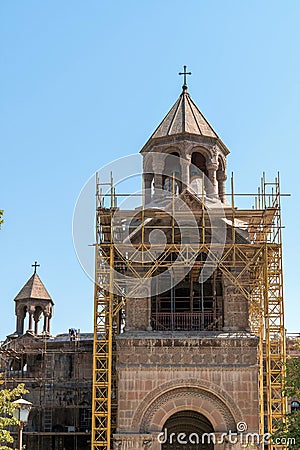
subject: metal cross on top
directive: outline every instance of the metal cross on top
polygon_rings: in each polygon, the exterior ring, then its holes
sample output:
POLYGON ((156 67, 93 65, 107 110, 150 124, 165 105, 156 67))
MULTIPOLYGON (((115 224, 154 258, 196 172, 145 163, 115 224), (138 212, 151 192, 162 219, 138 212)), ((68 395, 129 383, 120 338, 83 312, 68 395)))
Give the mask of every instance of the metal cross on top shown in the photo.
POLYGON ((184 76, 184 80, 183 87, 187 87, 186 80, 186 75, 190 75, 193 73, 189 72, 186 71, 187 67, 187 66, 184 65, 183 68, 183 72, 179 72, 179 75, 183 75, 184 76))
POLYGON ((37 267, 40 267, 40 263, 39 265, 37 262, 36 260, 34 264, 32 264, 32 267, 34 267, 34 275, 36 273, 37 269, 37 267))

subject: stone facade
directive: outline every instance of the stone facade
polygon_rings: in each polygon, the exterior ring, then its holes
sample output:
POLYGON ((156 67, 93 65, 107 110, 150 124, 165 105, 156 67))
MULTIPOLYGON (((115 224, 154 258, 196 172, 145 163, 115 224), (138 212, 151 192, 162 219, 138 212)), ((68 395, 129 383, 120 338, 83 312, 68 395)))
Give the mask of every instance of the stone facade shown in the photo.
MULTIPOLYGON (((117 423, 117 432, 114 438, 115 448, 124 449, 146 448, 167 450, 173 446, 159 439, 167 423, 175 423, 174 428, 185 430, 184 425, 176 424, 176 414, 184 423, 186 413, 186 426, 204 427, 201 431, 213 430, 216 441, 214 447, 183 444, 177 443, 174 448, 216 449, 227 448, 242 449, 242 441, 232 446, 229 433, 240 432, 243 425, 249 433, 259 433, 258 337, 250 332, 249 307, 247 297, 233 280, 238 280, 246 288, 249 274, 237 254, 236 266, 232 265, 222 272, 216 270, 207 281, 199 282, 199 266, 191 269, 179 284, 162 294, 153 292, 144 298, 127 299, 125 332, 117 337, 118 410, 117 423), (202 291, 202 307, 198 302, 202 291)), ((185 202, 189 210, 196 213, 201 209, 204 196, 207 204, 221 204, 221 208, 230 208, 225 197, 226 159, 229 151, 208 123, 192 101, 185 85, 180 97, 141 151, 143 158, 145 197, 146 208, 164 208, 166 195, 173 183, 173 194, 185 202)), ((233 230, 228 220, 224 243, 231 243, 233 238, 242 243, 248 243, 247 234, 237 228, 233 230)), ((167 218, 152 222, 153 227, 167 229, 167 218)), ((212 224, 208 231, 209 237, 214 233, 212 224)), ((146 243, 148 238, 147 230, 145 236, 146 243)))
POLYGON ((217 433, 236 431, 237 422, 246 422, 249 432, 258 432, 258 383, 257 350, 258 338, 247 333, 228 333, 210 334, 199 336, 187 333, 173 333, 169 335, 154 333, 125 333, 118 338, 118 389, 119 393, 118 406, 118 440, 123 433, 156 435, 163 430, 163 426, 167 419, 178 411, 195 410, 203 414, 209 419, 217 433))

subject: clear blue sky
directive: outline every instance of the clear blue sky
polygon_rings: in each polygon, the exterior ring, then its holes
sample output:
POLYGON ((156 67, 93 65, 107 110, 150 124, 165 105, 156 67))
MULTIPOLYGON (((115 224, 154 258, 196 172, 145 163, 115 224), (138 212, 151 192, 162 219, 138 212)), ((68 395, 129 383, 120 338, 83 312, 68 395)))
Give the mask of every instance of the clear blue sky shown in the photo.
POLYGON ((299 332, 299 189, 300 57, 300 2, 296 0, 281 1, 183 0, 120 1, 34 0, 19 1, 3 0, 0 4, 0 51, 1 63, 0 138, 1 152, 0 207, 5 210, 5 223, 0 233, 0 340, 15 330, 13 299, 32 273, 31 264, 37 259, 41 265, 39 273, 55 303, 55 315, 52 321, 52 331, 57 334, 75 326, 83 331, 92 331, 93 287, 77 261, 72 242, 72 215, 77 196, 87 179, 98 169, 114 159, 138 152, 180 93, 182 81, 177 74, 185 63, 192 72, 189 82, 189 93, 231 151, 228 161, 228 172, 234 171, 237 192, 255 192, 263 169, 271 180, 280 169, 283 192, 290 192, 293 196, 283 201, 286 320, 288 331, 299 332))

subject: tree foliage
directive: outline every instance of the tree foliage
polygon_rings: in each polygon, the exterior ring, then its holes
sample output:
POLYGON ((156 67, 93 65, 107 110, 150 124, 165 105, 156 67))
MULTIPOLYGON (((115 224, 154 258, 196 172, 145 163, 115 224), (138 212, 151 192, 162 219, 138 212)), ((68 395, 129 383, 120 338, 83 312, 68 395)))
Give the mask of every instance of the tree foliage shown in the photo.
POLYGON ((0 229, 1 227, 1 226, 4 220, 3 219, 4 211, 2 210, 0 210, 0 229))
MULTIPOLYGON (((286 414, 284 421, 280 426, 273 436, 273 443, 275 439, 279 439, 283 445, 288 443, 288 448, 300 450, 300 408, 296 411, 290 412, 286 414)), ((284 394, 288 399, 294 398, 300 402, 300 357, 295 357, 289 359, 286 365, 286 377, 285 381, 284 394)))
MULTIPOLYGON (((12 402, 17 399, 23 394, 25 394, 28 392, 25 388, 24 384, 19 384, 18 386, 12 389, 7 389, 0 387, 0 450, 12 450, 7 444, 11 444, 14 440, 8 428, 15 425, 18 425, 18 421, 13 417, 13 412, 15 408, 12 402)), ((0 381, 0 386, 4 382, 0 381)))

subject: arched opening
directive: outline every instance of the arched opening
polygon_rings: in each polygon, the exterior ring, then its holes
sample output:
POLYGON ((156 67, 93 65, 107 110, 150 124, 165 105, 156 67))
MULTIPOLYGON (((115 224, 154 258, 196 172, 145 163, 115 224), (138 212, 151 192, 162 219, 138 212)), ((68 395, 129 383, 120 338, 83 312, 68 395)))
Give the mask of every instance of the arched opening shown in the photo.
POLYGON ((166 156, 165 161, 163 173, 163 189, 176 195, 182 191, 181 178, 181 169, 180 162, 179 153, 174 151, 166 156))
POLYGON ((165 423, 163 429, 163 436, 161 440, 162 444, 161 449, 164 450, 180 449, 191 450, 210 450, 214 449, 214 439, 213 435, 214 431, 212 424, 204 415, 194 411, 180 411, 171 416, 165 423))
POLYGON ((190 186, 196 194, 200 195, 206 192, 208 187, 207 185, 208 181, 208 171, 206 165, 206 158, 202 153, 198 152, 193 152, 192 154, 190 170, 190 186))
POLYGON ((24 332, 24 323, 27 312, 27 306, 25 305, 20 305, 17 307, 16 316, 17 314, 16 332, 20 335, 22 335, 24 332))
POLYGON ((152 286, 151 317, 151 324, 153 329, 159 331, 218 331, 222 330, 223 324, 223 288, 222 275, 220 270, 215 270, 211 277, 202 281, 201 276, 202 273, 201 268, 204 263, 200 261, 198 265, 196 261, 194 268, 185 276, 183 280, 176 285, 172 282, 171 273, 162 274, 153 281, 152 286), (170 289, 164 291, 164 286, 170 286, 170 289))
POLYGON ((199 176, 199 170, 198 172, 195 168, 199 169, 202 173, 203 172, 207 177, 208 173, 206 166, 206 159, 202 153, 198 152, 194 152, 192 153, 191 164, 191 171, 190 176, 191 180, 194 176, 199 176))
POLYGON ((43 313, 42 307, 38 306, 35 308, 34 315, 34 327, 35 334, 38 334, 39 330, 39 322, 43 313))

